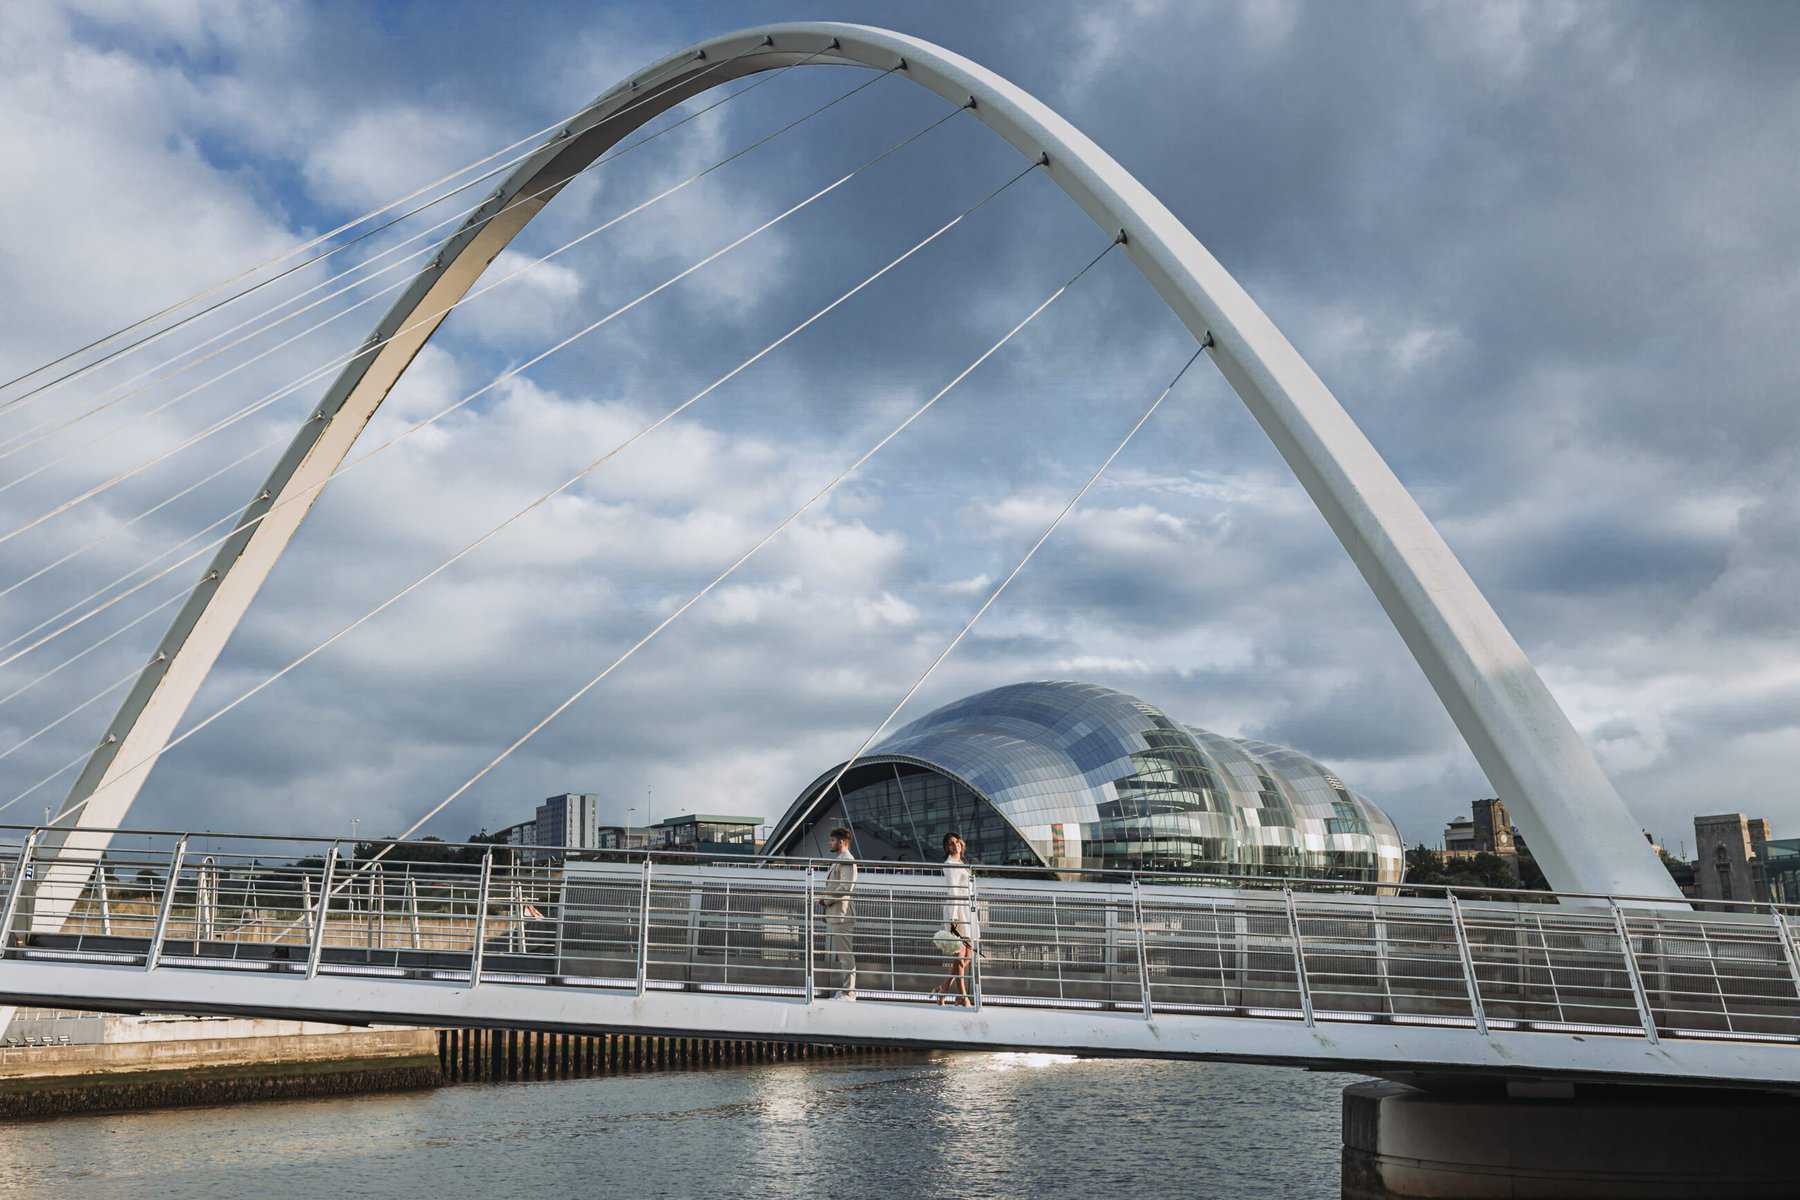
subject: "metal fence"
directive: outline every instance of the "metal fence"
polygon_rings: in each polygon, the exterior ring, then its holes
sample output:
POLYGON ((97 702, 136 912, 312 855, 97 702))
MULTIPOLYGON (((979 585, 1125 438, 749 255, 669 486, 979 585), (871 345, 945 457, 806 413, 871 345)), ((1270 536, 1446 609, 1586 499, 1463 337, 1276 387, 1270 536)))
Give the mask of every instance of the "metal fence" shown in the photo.
POLYGON ((1689 907, 1620 898, 1121 872, 1044 872, 978 867, 958 897, 935 866, 863 862, 847 915, 827 909, 825 861, 533 849, 429 842, 364 844, 361 863, 348 842, 171 833, 116 833, 102 849, 73 841, 51 846, 44 831, 18 830, 0 844, 0 956, 18 960, 87 961, 162 971, 198 968, 626 990, 679 990, 821 999, 854 987, 858 999, 922 1003, 938 998, 954 960, 944 952, 947 903, 964 905, 978 927, 965 981, 969 1003, 1331 1022, 1370 1022, 1633 1037, 1800 1042, 1800 912, 1778 905, 1714 904, 1689 907))

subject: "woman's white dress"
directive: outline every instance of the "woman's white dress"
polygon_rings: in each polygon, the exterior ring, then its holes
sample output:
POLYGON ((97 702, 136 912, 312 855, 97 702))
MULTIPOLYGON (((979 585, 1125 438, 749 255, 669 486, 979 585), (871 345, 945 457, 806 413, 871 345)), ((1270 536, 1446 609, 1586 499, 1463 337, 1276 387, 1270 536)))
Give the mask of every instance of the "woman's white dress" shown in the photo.
POLYGON ((978 941, 979 933, 971 902, 971 871, 967 864, 959 860, 946 859, 942 869, 948 888, 948 896, 943 906, 943 919, 947 927, 970 942, 978 941))

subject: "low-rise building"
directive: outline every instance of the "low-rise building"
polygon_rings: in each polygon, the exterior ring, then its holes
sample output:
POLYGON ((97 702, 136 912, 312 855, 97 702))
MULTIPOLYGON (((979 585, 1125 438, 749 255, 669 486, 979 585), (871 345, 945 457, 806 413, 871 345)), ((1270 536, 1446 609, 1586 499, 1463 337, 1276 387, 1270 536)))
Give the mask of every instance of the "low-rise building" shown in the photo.
POLYGON ((1770 901, 1783 904, 1800 904, 1800 838, 1766 839, 1763 844, 1763 877, 1770 901))
POLYGON ((596 830, 596 848, 614 850, 638 850, 650 848, 654 831, 648 828, 622 825, 603 825, 596 830))
POLYGON ((536 845, 536 821, 533 819, 520 822, 497 831, 492 837, 495 844, 502 845, 527 846, 536 845))
POLYGON ((682 814, 662 820, 650 832, 651 847, 656 849, 705 854, 755 854, 760 847, 755 831, 763 822, 763 817, 730 816, 699 814, 682 814))

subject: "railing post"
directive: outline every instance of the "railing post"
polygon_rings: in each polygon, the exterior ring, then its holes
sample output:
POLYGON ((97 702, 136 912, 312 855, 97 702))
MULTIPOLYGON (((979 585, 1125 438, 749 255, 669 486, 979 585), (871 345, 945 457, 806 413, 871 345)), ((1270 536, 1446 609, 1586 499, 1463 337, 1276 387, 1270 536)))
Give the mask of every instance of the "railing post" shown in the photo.
POLYGON ((1615 900, 1609 900, 1617 933, 1620 939, 1623 958, 1646 1039, 1654 1045, 1660 1040, 1631 942, 1630 932, 1624 913, 1615 900))
POLYGON ((981 947, 986 935, 981 918, 978 895, 978 886, 975 874, 971 869, 969 873, 968 901, 971 930, 975 935, 970 944, 970 957, 969 974, 973 1010, 978 1012, 982 1006, 981 947))
POLYGON ((386 896, 385 871, 381 863, 377 862, 370 867, 371 887, 377 908, 376 917, 376 949, 386 950, 386 896))
POLYGON ((1372 917, 1378 978, 1380 982, 1385 1013, 1391 1016, 1398 1012, 1394 1002, 1393 985, 1390 967, 1389 933, 1387 927, 1387 920, 1380 903, 1380 899, 1376 897, 1372 909, 1372 917))
POLYGON ((326 855, 316 906, 305 975, 308 980, 315 977, 321 961, 333 882, 339 851, 339 842, 333 842, 326 855))
POLYGON ((422 947, 422 934, 419 907, 419 899, 416 881, 412 875, 409 866, 406 877, 406 899, 408 904, 411 948, 419 951, 422 947))
POLYGON ((145 971, 154 970, 159 963, 163 939, 172 911, 180 871, 188 842, 188 837, 184 834, 178 840, 172 852, 165 889, 145 957, 145 971))
POLYGON ((1778 908, 1772 908, 1772 913, 1783 949, 1785 958, 1796 987, 1796 997, 1800 1000, 1800 957, 1796 954, 1792 930, 1784 913, 1778 908))
POLYGON ((32 829, 22 843, 18 858, 14 865, 12 877, 9 883, 4 912, 0 919, 0 958, 4 957, 11 942, 11 932, 20 902, 26 873, 30 869, 31 857, 42 830, 32 829))
POLYGON ((564 939, 564 929, 568 889, 567 862, 566 857, 559 873, 554 934, 552 975, 560 976, 564 939))
POLYGON ((650 902, 653 864, 647 853, 644 863, 642 882, 636 989, 638 996, 643 996, 647 989, 650 902))
POLYGON ((101 932, 103 936, 111 936, 113 931, 110 904, 110 895, 107 883, 105 863, 101 862, 96 865, 97 898, 100 910, 101 932))
POLYGON ((1481 998, 1471 947, 1459 902, 1454 892, 1446 892, 1459 956, 1466 982, 1471 1011, 1478 1032, 1484 1037, 1488 1036, 1489 1030, 1481 998))
POLYGON ((471 955, 470 988, 479 986, 485 945, 485 931, 489 902, 493 861, 493 851, 489 848, 482 857, 474 917, 474 932, 471 955))
POLYGON ((199 954, 202 941, 213 941, 217 893, 215 867, 217 861, 210 855, 201 860, 196 871, 195 902, 193 929, 194 954, 199 954))
POLYGON ((1305 966, 1296 904, 1292 890, 1284 886, 1283 890, 1296 970, 1296 980, 1304 1022, 1310 1029, 1314 1024, 1314 1013, 1305 966))
POLYGON ((1147 958, 1147 930, 1143 909, 1139 877, 1134 873, 1131 880, 1131 887, 1134 921, 1137 931, 1140 985, 1143 1015, 1147 1021, 1153 1017, 1153 1004, 1147 958))
POLYGON ((815 999, 815 976, 814 941, 812 915, 814 902, 814 867, 809 861, 805 870, 805 883, 803 913, 802 917, 804 930, 803 982, 805 1004, 812 1004, 815 999))

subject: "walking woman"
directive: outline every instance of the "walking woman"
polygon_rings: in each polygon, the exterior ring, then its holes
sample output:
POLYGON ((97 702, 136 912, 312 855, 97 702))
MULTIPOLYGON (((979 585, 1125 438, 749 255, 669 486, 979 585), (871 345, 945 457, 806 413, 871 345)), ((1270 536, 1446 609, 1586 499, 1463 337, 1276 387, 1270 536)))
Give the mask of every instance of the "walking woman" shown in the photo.
POLYGON ((979 936, 971 898, 971 872, 964 859, 965 841, 955 833, 947 833, 942 841, 946 857, 942 870, 949 891, 943 906, 943 919, 947 930, 959 940, 960 945, 952 959, 949 973, 932 993, 939 1005, 945 1004, 954 994, 958 1005, 971 1005, 966 979, 979 936))

